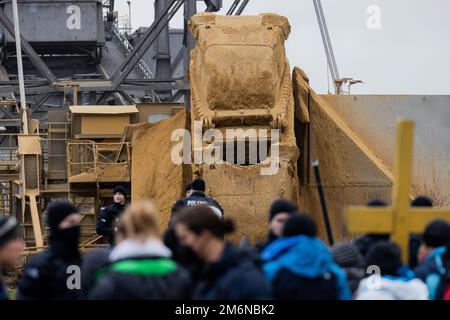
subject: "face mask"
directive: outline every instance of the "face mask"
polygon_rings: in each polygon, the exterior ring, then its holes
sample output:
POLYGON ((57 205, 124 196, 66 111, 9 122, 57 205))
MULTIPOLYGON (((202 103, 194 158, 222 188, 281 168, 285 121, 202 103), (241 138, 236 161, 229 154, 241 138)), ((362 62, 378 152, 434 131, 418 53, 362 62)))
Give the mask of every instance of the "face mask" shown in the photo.
POLYGON ((53 239, 70 247, 77 247, 78 245, 80 233, 80 226, 78 225, 79 226, 75 226, 65 229, 58 229, 53 235, 53 239))

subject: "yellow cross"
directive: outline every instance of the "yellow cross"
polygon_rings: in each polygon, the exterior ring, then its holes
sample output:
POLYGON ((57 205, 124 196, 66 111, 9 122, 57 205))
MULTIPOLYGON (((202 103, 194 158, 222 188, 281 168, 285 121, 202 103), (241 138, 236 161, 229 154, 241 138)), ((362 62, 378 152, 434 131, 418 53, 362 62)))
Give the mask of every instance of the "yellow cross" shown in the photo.
POLYGON ((413 137, 414 125, 413 121, 407 120, 400 120, 397 125, 397 134, 392 201, 392 206, 387 208, 379 207, 352 206, 347 208, 345 212, 348 232, 354 233, 391 234, 391 239, 401 247, 403 261, 407 264, 409 251, 408 248, 410 233, 422 233, 426 225, 430 222, 436 219, 442 219, 450 222, 450 209, 446 209, 410 207, 411 171, 413 143, 413 137))

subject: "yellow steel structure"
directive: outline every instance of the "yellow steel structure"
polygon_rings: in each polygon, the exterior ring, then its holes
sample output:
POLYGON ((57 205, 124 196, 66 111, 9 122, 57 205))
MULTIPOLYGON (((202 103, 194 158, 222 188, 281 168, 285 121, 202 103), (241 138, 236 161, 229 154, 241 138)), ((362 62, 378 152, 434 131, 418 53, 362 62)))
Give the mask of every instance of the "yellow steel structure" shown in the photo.
POLYGON ((410 208, 411 173, 414 125, 413 121, 407 120, 399 120, 397 128, 396 155, 395 160, 392 202, 392 206, 387 208, 372 208, 361 206, 356 206, 348 207, 345 212, 348 231, 352 233, 388 233, 392 235, 392 240, 398 244, 402 250, 402 258, 404 262, 408 262, 408 256, 409 252, 408 247, 410 233, 421 233, 426 225, 430 222, 436 219, 443 219, 450 222, 450 209, 424 208, 410 208))

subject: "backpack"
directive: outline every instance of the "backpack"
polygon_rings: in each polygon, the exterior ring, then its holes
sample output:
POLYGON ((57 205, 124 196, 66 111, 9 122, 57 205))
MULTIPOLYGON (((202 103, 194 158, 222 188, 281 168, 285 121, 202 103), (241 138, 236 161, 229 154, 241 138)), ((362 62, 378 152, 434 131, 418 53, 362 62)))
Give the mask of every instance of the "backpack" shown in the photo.
POLYGON ((278 272, 273 280, 273 294, 275 299, 284 300, 337 300, 339 296, 336 277, 333 273, 329 272, 315 278, 310 278, 299 275, 286 268, 282 268, 278 272))

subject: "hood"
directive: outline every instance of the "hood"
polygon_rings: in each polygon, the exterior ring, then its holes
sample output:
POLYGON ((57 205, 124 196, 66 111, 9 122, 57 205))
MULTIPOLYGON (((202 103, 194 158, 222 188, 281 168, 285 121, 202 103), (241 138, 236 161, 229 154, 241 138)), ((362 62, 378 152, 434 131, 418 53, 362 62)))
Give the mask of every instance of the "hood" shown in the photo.
POLYGON ((113 262, 116 261, 130 258, 151 257, 163 257, 168 258, 172 256, 170 249, 163 244, 161 240, 155 239, 150 239, 142 243, 131 239, 126 239, 117 244, 111 252, 109 256, 109 261, 113 262))
POLYGON ((287 237, 276 240, 271 244, 262 252, 261 257, 265 261, 264 270, 271 280, 281 268, 285 268, 299 275, 312 278, 331 272, 334 267, 331 255, 327 248, 320 239, 301 235, 302 236, 287 237))
POLYGON ((428 290, 425 284, 421 280, 417 279, 406 280, 399 278, 389 278, 382 276, 373 275, 367 278, 366 278, 361 281, 357 291, 356 300, 428 300, 428 290))
POLYGON ((446 251, 446 247, 444 246, 440 246, 442 247, 438 247, 433 250, 426 256, 425 261, 430 261, 436 259, 436 257, 440 257, 444 255, 446 251))

